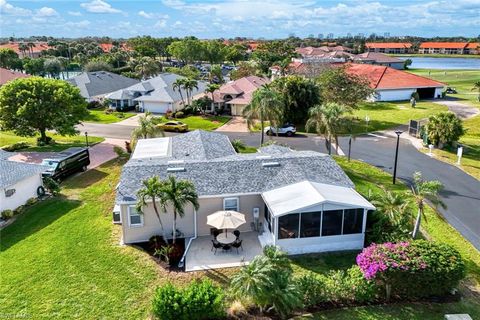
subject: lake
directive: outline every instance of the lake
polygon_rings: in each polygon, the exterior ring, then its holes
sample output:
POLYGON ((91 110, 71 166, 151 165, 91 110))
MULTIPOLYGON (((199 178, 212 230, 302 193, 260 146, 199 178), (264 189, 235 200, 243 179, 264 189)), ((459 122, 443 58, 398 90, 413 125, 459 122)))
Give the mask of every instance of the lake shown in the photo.
POLYGON ((413 64, 409 68, 416 69, 475 69, 480 70, 480 59, 474 58, 440 58, 409 56, 403 56, 399 57, 396 57, 402 60, 411 59, 413 64))

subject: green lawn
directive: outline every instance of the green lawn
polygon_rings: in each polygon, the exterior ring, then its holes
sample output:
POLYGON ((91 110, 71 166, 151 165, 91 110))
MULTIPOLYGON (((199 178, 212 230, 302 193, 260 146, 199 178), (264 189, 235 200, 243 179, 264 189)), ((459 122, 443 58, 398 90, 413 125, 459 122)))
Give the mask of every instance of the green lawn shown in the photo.
MULTIPOLYGON (((53 138, 55 142, 54 144, 45 146, 36 146, 36 142, 37 136, 33 137, 20 137, 9 131, 0 132, 0 148, 5 146, 24 141, 28 143, 31 146, 21 151, 40 151, 44 152, 49 151, 60 151, 65 149, 71 147, 85 146, 85 136, 82 134, 75 136, 68 137, 49 133, 48 136, 53 138)), ((104 141, 104 138, 88 136, 89 144, 95 144, 104 141)))
MULTIPOLYGON (((64 185, 63 197, 44 201, 29 208, 14 223, 2 230, 0 262, 2 269, 2 284, 0 288, 0 314, 19 315, 34 318, 126 319, 144 319, 148 317, 152 293, 156 286, 167 281, 182 285, 194 278, 207 277, 222 285, 227 285, 230 278, 238 269, 234 268, 217 270, 213 272, 169 273, 160 268, 144 253, 132 247, 119 245, 120 227, 111 223, 111 211, 114 199, 114 187, 117 183, 123 162, 114 160, 93 170, 67 180, 64 185)), ((462 303, 436 304, 420 304, 412 303, 382 307, 374 306, 327 311, 316 314, 316 319, 438 319, 443 312, 467 311, 475 318, 480 317, 480 303, 468 295, 462 303)), ((423 225, 434 240, 447 241, 459 249, 467 262, 470 283, 474 286, 479 279, 480 254, 446 223, 429 211, 428 223, 423 225)), ((378 191, 380 184, 395 190, 406 190, 402 184, 390 185, 391 176, 377 169, 357 161, 348 162, 343 158, 335 158, 356 184, 360 192, 365 193, 369 190, 378 191)), ((316 272, 347 268, 354 263, 355 252, 301 256, 291 259, 296 274, 309 270, 316 272)))
POLYGON ((115 123, 129 118, 137 114, 129 112, 119 112, 105 113, 105 110, 89 110, 89 114, 85 120, 85 122, 103 123, 104 124, 115 123))
MULTIPOLYGON (((232 117, 222 116, 188 116, 188 117, 176 119, 177 120, 187 124, 190 131, 199 129, 201 130, 212 131, 220 127, 230 120, 232 117)), ((156 117, 157 123, 164 123, 170 121, 164 117, 156 117)))
POLYGON ((459 94, 449 94, 448 96, 460 99, 475 106, 480 107, 480 104, 477 100, 478 93, 472 91, 473 83, 480 80, 480 70, 449 70, 427 69, 410 69, 408 72, 427 77, 446 83, 451 87, 455 87, 459 94))

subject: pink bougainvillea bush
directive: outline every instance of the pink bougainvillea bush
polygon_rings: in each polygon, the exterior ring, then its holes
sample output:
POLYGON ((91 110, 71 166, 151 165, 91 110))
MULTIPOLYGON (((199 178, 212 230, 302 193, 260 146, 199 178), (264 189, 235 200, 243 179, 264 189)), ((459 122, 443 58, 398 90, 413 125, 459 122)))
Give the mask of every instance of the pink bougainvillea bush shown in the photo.
POLYGON ((373 280, 384 284, 391 289, 392 296, 399 298, 413 298, 444 295, 457 286, 459 282, 465 275, 465 267, 462 259, 457 250, 446 244, 420 240, 408 242, 373 244, 363 250, 357 257, 356 261, 366 279, 373 280))

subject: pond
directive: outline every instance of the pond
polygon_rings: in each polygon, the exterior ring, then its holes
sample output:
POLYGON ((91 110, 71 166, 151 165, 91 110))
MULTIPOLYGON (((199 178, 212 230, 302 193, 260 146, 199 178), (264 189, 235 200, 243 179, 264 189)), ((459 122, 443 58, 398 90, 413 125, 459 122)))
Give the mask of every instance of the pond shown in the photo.
POLYGON ((412 60, 412 64, 409 68, 416 69, 475 69, 480 70, 480 59, 474 58, 435 58, 429 57, 407 56, 400 56, 399 59, 403 60, 410 59, 412 60))

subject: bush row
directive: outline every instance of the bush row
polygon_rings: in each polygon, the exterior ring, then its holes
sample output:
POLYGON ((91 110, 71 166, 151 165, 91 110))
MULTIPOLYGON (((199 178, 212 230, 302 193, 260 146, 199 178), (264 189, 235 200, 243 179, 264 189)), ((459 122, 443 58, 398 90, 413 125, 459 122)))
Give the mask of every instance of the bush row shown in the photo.
POLYGON ((12 152, 23 149, 27 148, 30 146, 29 143, 28 143, 24 141, 22 141, 9 145, 4 146, 1 148, 5 151, 12 152))
POLYGON ((191 320, 214 319, 222 318, 225 314, 224 297, 223 290, 219 287, 214 285, 210 280, 205 279, 201 281, 196 280, 192 282, 185 289, 178 288, 169 283, 158 288, 157 289, 153 298, 152 311, 155 318, 165 320, 191 320))
POLYGON ((11 218, 15 215, 22 213, 26 206, 30 206, 36 203, 39 200, 36 198, 32 197, 27 200, 25 204, 18 207, 14 210, 7 209, 2 211, 0 214, 2 219, 7 220, 11 218))

